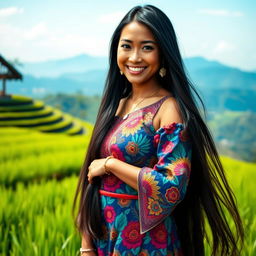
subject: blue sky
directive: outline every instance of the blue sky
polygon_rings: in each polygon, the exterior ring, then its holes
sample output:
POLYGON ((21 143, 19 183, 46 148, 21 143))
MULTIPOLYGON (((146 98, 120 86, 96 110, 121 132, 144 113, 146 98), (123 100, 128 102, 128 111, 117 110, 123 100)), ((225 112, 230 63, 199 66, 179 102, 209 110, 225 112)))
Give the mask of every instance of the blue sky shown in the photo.
POLYGON ((110 37, 119 21, 128 10, 137 4, 152 4, 163 10, 169 17, 173 24, 176 31, 181 52, 183 57, 202 56, 211 60, 216 60, 228 65, 240 68, 244 70, 256 70, 256 35, 255 31, 256 25, 256 1, 250 0, 207 0, 189 0, 177 1, 171 0, 154 0, 150 1, 138 0, 97 0, 91 1, 85 0, 81 1, 71 0, 46 0, 42 1, 28 0, 13 0, 5 1, 1 0, 0 5, 0 54, 9 59, 17 58, 22 62, 65 58, 84 53, 99 56, 107 56, 110 37))

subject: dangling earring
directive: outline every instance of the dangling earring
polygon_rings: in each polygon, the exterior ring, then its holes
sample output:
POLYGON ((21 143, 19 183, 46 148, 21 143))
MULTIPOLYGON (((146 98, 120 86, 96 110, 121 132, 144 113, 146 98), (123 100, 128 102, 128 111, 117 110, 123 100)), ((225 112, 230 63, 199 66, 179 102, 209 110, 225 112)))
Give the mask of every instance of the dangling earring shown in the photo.
POLYGON ((123 75, 123 71, 121 70, 120 69, 120 74, 123 75))
POLYGON ((166 74, 166 70, 163 66, 159 71, 159 75, 163 78, 166 74))

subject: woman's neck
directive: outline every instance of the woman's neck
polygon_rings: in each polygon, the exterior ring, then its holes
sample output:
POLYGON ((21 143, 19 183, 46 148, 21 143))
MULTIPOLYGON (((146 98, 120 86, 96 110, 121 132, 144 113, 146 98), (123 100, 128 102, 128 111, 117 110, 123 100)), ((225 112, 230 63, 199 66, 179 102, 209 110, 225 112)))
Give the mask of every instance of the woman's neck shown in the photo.
POLYGON ((142 98, 149 97, 153 94, 156 93, 158 92, 156 91, 160 91, 161 87, 158 83, 150 83, 152 84, 142 85, 138 85, 132 84, 132 89, 131 93, 130 98, 132 101, 135 101, 142 98))

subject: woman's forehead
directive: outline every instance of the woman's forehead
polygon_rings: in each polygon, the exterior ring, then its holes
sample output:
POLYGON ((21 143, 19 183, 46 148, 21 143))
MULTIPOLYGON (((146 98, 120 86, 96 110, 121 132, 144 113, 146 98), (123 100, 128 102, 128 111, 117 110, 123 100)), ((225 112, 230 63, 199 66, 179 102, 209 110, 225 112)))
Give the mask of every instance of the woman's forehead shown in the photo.
POLYGON ((134 21, 124 26, 124 28, 123 28, 120 36, 120 40, 126 40, 135 41, 133 40, 140 41, 151 41, 155 42, 155 39, 153 34, 148 27, 138 22, 134 21))

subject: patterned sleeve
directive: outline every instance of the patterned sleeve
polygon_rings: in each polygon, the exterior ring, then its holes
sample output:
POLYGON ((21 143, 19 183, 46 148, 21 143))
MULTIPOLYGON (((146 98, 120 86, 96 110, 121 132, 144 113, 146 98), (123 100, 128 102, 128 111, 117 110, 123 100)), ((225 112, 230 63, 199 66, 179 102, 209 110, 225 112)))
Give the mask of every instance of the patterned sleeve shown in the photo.
POLYGON ((179 123, 174 123, 172 124, 158 129, 154 138, 154 143, 156 147, 158 161, 153 168, 144 167, 140 170, 138 178, 139 213, 140 217, 140 232, 144 233, 153 228, 165 219, 173 210, 178 203, 184 198, 190 174, 191 160, 191 144, 185 133, 183 125, 179 123))

